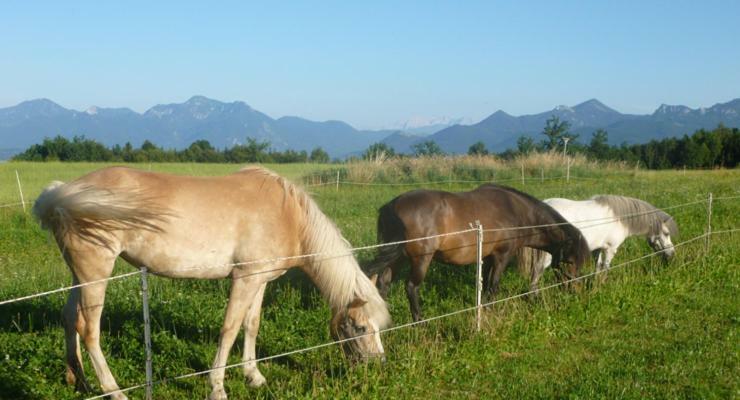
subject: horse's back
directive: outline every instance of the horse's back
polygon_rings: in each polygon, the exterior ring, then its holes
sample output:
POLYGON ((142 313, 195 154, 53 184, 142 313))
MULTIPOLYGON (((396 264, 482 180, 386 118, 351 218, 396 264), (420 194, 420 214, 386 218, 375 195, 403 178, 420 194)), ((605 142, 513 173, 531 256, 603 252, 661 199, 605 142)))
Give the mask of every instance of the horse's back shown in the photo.
MULTIPOLYGON (((137 192, 147 201, 146 205, 164 210, 158 229, 128 229, 117 234, 117 246, 127 260, 138 265, 148 265, 153 271, 178 277, 178 269, 202 265, 226 265, 231 263, 295 253, 299 251, 298 232, 303 225, 299 207, 290 193, 288 184, 281 178, 267 171, 251 169, 220 177, 194 177, 157 173, 122 167, 112 167, 93 172, 77 180, 75 184, 109 190, 113 193, 137 192), (282 238, 277 243, 274 238, 282 238)), ((230 268, 213 269, 214 277, 227 274, 230 268)))
POLYGON ((617 244, 622 242, 627 235, 621 224, 613 220, 615 216, 611 209, 590 199, 586 200, 573 200, 561 198, 552 198, 543 200, 558 212, 569 222, 581 231, 588 244, 590 250, 598 249, 613 243, 617 244))

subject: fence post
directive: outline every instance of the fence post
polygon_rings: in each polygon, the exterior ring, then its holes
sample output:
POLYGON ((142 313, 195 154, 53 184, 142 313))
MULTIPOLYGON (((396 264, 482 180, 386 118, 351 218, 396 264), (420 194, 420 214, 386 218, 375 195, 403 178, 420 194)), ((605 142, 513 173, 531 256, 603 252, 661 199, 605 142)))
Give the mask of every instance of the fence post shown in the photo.
POLYGON ((544 167, 541 167, 541 182, 544 183, 544 167))
POLYGON ((712 232, 711 223, 712 212, 713 194, 710 192, 708 196, 708 208, 707 225, 705 241, 705 251, 707 252, 709 251, 710 241, 710 237, 712 232))
POLYGON ((526 184, 525 183, 524 172, 524 166, 522 162, 521 167, 521 177, 522 185, 526 184))
POLYGON ((340 172, 341 171, 337 170, 336 179, 336 191, 340 190, 339 189, 339 186, 340 172))
POLYGON ((566 177, 566 182, 569 183, 570 175, 570 166, 571 162, 569 157, 567 160, 566 177))
POLYGON ((151 337, 149 307, 148 294, 147 267, 141 267, 141 275, 142 293, 143 309, 144 331, 145 350, 146 358, 146 365, 145 369, 146 373, 146 400, 152 400, 152 362, 151 337))
POLYGON ((15 170, 16 177, 17 179, 17 183, 21 201, 23 212, 26 213, 26 208, 23 194, 20 180, 19 175, 17 170, 15 170))
POLYGON ((479 220, 475 220, 475 226, 477 229, 477 267, 476 290, 476 305, 477 309, 476 324, 476 331, 479 332, 481 327, 482 297, 482 285, 483 281, 482 270, 482 264, 483 228, 479 220))

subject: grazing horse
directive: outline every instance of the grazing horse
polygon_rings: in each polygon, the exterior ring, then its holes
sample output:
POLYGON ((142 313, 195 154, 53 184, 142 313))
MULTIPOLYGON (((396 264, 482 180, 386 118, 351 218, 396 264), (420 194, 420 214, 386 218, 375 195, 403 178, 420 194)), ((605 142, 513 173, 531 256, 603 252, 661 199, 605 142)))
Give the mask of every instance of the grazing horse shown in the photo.
MULTIPOLYGON (((587 245, 580 232, 549 206, 529 195, 509 187, 490 184, 485 184, 472 191, 457 193, 428 190, 416 190, 402 194, 380 208, 377 224, 379 242, 393 242, 425 237, 469 229, 472 222, 479 220, 485 230, 495 229, 484 233, 482 252, 486 271, 486 290, 492 297, 497 291, 500 278, 511 256, 522 246, 529 246, 544 250, 556 255, 557 265, 561 261, 569 262, 569 271, 564 271, 563 278, 576 276, 581 266, 589 257, 587 245), (554 226, 538 226, 538 225, 558 224, 554 226)), ((379 274, 377 284, 381 294, 386 298, 390 282, 405 258, 410 259, 411 269, 406 288, 413 319, 417 321, 422 318, 419 300, 419 288, 433 259, 449 264, 464 265, 477 262, 477 232, 459 234, 439 237, 382 247, 378 255, 365 269, 369 275, 379 274)))
MULTIPOLYGON (((358 338, 344 342, 343 349, 352 357, 383 356, 379 330, 391 323, 386 304, 351 254, 348 242, 306 193, 278 175, 260 168, 248 168, 224 177, 185 177, 114 167, 96 171, 67 184, 55 182, 45 189, 34 205, 34 213, 44 227, 52 232, 71 271, 74 285, 110 278, 118 255, 136 267, 146 266, 151 273, 171 278, 231 279, 231 290, 212 371, 209 377, 212 389, 209 399, 225 399, 224 366, 240 327, 244 327, 244 374, 250 385, 259 386, 266 382, 255 362, 255 343, 266 284, 282 275, 291 267, 299 267, 307 274, 330 304, 332 312, 330 331, 335 338, 358 338), (289 257, 314 253, 311 257, 289 257)), ((110 371, 100 345, 100 322, 107 281, 72 289, 63 312, 66 342, 67 381, 83 390, 89 389, 83 373, 79 344, 81 338, 89 354, 103 391, 116 399, 125 399, 110 371)))
MULTIPOLYGON (((626 238, 636 235, 644 236, 655 251, 661 251, 666 261, 676 254, 670 237, 678 235, 678 228, 674 219, 667 213, 642 200, 623 196, 611 195, 599 195, 583 201, 577 201, 560 198, 547 199, 543 201, 556 210, 567 220, 580 229, 588 244, 590 251, 599 253, 596 264, 597 271, 608 270, 617 250, 626 238)), ((552 258, 548 253, 523 247, 518 258, 520 269, 532 275, 531 290, 535 289, 544 270, 550 265, 552 258)))

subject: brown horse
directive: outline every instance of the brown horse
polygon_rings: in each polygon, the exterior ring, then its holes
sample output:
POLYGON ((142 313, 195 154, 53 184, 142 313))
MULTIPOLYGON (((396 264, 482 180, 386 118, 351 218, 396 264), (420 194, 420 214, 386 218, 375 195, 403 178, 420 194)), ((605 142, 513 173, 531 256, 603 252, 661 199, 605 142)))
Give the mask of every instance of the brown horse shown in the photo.
MULTIPOLYGON (((510 258, 520 247, 527 246, 543 250, 553 254, 554 266, 565 260, 569 265, 569 269, 562 272, 561 279, 576 276, 581 266, 589 257, 588 246, 579 230, 571 225, 551 207, 529 195, 509 187, 490 184, 485 184, 470 192, 453 193, 430 190, 416 190, 402 194, 380 208, 377 224, 379 242, 393 242, 425 237, 469 229, 472 222, 479 221, 485 230, 483 240, 486 291, 492 296, 497 292, 500 278, 510 258), (508 230, 499 229, 542 225, 561 224, 561 225, 508 230)), ((405 258, 410 259, 411 269, 406 288, 413 319, 417 321, 422 318, 419 300, 419 288, 433 259, 449 264, 464 265, 477 262, 477 232, 468 232, 390 246, 382 247, 378 255, 365 270, 371 276, 378 274, 377 284, 381 294, 386 298, 390 282, 405 258)))
MULTIPOLYGON (((34 213, 44 227, 52 231, 76 285, 109 278, 119 255, 134 266, 145 266, 154 274, 174 278, 231 279, 231 291, 210 379, 212 387, 210 399, 225 399, 224 366, 240 327, 244 327, 244 373, 250 385, 259 386, 266 383, 255 362, 255 341, 259 327, 261 306, 266 284, 285 273, 288 268, 299 267, 310 277, 330 304, 333 314, 330 329, 335 338, 358 338, 343 343, 343 349, 356 357, 382 356, 383 350, 379 330, 391 323, 386 305, 373 284, 361 270, 340 232, 305 192, 274 173, 258 168, 249 168, 225 177, 196 178, 154 173, 119 167, 96 171, 68 184, 56 182, 46 188, 34 205, 34 213), (289 257, 317 253, 335 256, 289 257)), ((103 390, 116 399, 126 399, 113 377, 100 347, 100 323, 107 281, 76 288, 71 291, 63 313, 66 339, 67 381, 81 389, 88 389, 83 372, 79 344, 81 337, 103 390)))

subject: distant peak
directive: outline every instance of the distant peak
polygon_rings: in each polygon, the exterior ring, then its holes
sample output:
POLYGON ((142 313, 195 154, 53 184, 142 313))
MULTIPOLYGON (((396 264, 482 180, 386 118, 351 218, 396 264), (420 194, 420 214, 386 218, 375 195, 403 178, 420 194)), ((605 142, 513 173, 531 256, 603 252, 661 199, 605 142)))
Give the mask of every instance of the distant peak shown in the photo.
POLYGON ((578 111, 594 111, 601 112, 616 113, 617 111, 607 106, 598 100, 599 99, 592 98, 577 105, 572 108, 578 111))
POLYGON ((687 106, 681 105, 675 105, 661 104, 659 108, 656 110, 654 114, 685 114, 689 113, 693 110, 687 106))
POLYGON ((54 106, 62 108, 61 107, 61 106, 53 101, 47 98, 37 98, 39 99, 34 99, 23 102, 19 104, 31 105, 35 105, 54 106))
POLYGON ((68 110, 56 103, 46 98, 40 98, 27 101, 21 103, 16 106, 21 109, 33 112, 37 112, 45 114, 49 114, 63 112, 68 110))
POLYGON ((200 104, 209 103, 219 102, 201 95, 195 95, 186 101, 186 104, 196 105, 200 104))
POLYGON ((568 112, 574 112, 574 109, 568 106, 564 105, 559 105, 553 109, 555 110, 553 111, 568 112))

